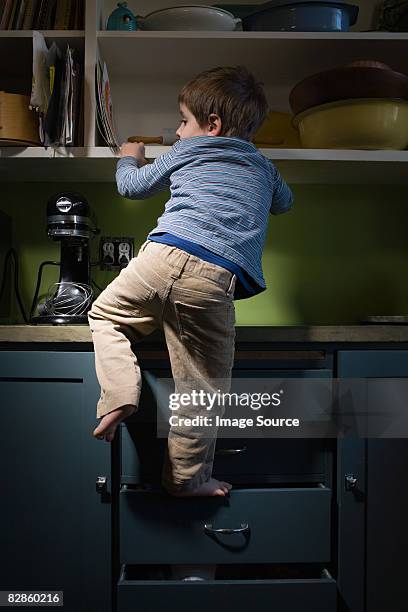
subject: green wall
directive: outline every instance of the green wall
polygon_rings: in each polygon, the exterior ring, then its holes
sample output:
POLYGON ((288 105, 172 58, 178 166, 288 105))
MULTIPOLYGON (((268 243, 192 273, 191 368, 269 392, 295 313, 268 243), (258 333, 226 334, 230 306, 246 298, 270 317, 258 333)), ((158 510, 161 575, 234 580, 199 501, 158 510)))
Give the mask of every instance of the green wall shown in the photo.
MULTIPOLYGON (((357 323, 369 314, 408 314, 408 284, 406 280, 408 263, 408 188, 389 186, 350 186, 294 185, 295 203, 291 213, 271 217, 263 262, 264 273, 268 289, 257 297, 236 302, 237 325, 284 325, 357 323)), ((77 190, 86 196, 96 214, 102 235, 134 235, 136 249, 144 240, 149 230, 153 228, 167 198, 165 193, 145 201, 129 201, 118 195, 114 183, 42 183, 2 183, 0 208, 13 218, 13 244, 18 252, 20 263, 20 289, 25 308, 28 314, 35 288, 38 267, 42 260, 59 260, 59 244, 46 237, 46 203, 49 196, 61 190, 77 190)), ((44 270, 40 297, 45 295, 48 285, 58 280, 58 267, 48 265, 44 270)), ((104 288, 117 273, 99 271, 93 267, 93 279, 104 288)), ((14 299, 12 323, 23 322, 14 299)), ((98 258, 98 237, 92 242, 92 262, 98 258)))

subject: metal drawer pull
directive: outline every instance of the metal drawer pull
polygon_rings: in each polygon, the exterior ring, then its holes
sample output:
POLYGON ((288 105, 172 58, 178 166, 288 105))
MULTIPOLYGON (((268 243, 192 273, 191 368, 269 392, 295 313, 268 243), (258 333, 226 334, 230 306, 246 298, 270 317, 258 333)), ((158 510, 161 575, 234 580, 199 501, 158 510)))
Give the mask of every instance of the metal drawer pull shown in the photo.
POLYGON ((224 534, 228 535, 240 533, 244 533, 249 532, 249 525, 246 523, 241 523, 241 528, 231 529, 233 528, 224 528, 214 529, 211 524, 205 524, 204 527, 205 532, 213 535, 216 534, 224 534))
POLYGON ((247 447, 243 446, 245 447, 233 449, 235 448, 226 448, 218 449, 215 454, 218 455, 235 455, 246 451, 247 447))

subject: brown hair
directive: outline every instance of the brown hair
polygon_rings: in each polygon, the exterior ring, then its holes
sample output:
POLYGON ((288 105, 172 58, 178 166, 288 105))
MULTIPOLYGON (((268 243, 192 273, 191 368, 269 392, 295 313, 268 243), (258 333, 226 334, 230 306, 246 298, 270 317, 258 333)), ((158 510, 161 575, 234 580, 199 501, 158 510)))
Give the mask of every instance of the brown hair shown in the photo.
POLYGON ((233 67, 218 67, 204 71, 199 74, 185 85, 180 92, 178 102, 184 104, 195 117, 200 127, 207 126, 210 113, 216 113, 221 119, 222 130, 220 135, 241 138, 247 140, 251 139, 265 119, 268 111, 268 105, 263 88, 263 83, 257 82, 252 74, 243 65, 233 67))

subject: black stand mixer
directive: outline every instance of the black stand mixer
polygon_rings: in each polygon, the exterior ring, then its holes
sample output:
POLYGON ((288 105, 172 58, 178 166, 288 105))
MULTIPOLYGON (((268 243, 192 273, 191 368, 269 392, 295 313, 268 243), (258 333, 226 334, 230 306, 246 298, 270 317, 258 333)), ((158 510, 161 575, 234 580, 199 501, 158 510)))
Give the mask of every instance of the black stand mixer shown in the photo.
MULTIPOLYGON (((56 241, 60 241, 60 273, 59 282, 55 283, 45 300, 37 305, 38 315, 29 319, 31 324, 88 324, 86 312, 91 308, 93 292, 91 287, 90 270, 90 258, 89 241, 100 232, 94 221, 90 219, 90 208, 88 202, 81 194, 73 192, 61 192, 52 196, 47 203, 47 235, 56 241)), ((39 275, 33 307, 37 298, 41 277, 39 275)))

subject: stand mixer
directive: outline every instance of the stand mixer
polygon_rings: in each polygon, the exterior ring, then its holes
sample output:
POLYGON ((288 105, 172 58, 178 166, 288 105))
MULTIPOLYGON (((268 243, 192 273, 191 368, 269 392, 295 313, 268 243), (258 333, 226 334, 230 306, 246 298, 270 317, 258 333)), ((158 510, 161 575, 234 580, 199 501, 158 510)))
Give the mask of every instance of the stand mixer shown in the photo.
MULTIPOLYGON (((30 318, 30 323, 37 324, 88 324, 87 313, 91 305, 93 293, 91 286, 89 241, 100 231, 90 217, 90 207, 85 197, 78 193, 66 191, 55 194, 47 202, 47 235, 55 241, 60 241, 60 275, 58 283, 54 283, 45 300, 37 305, 38 315, 30 318)), ((39 275, 34 303, 38 292, 41 277, 39 275)))

